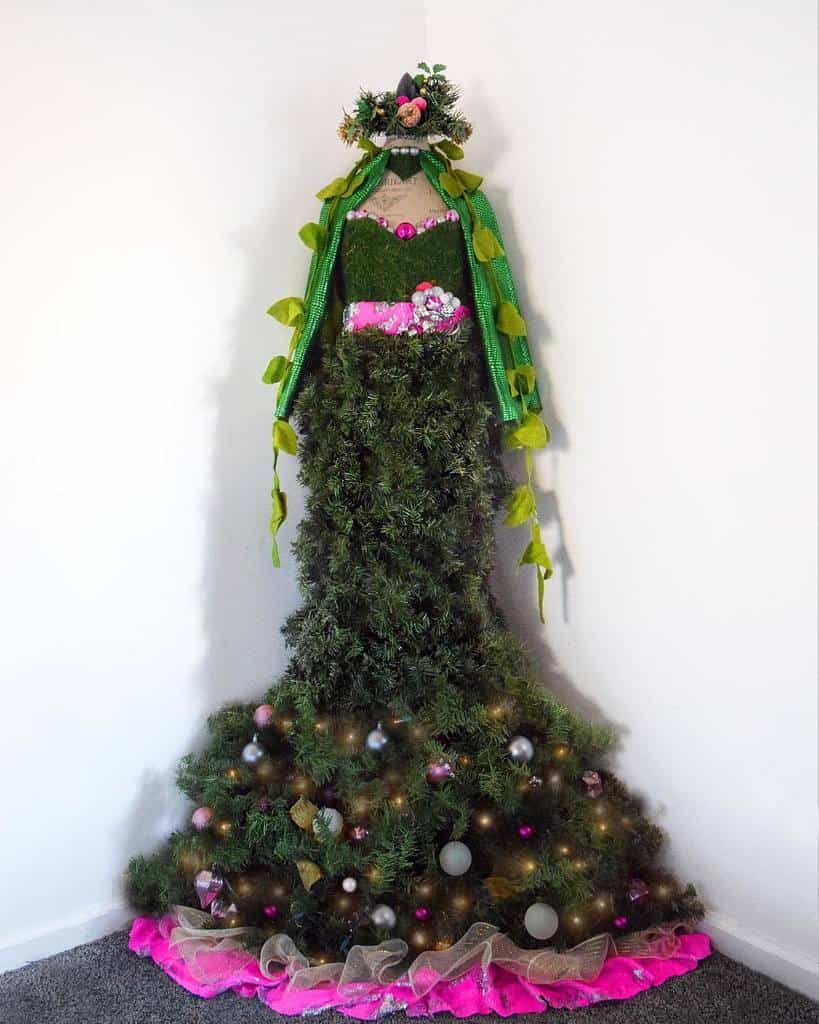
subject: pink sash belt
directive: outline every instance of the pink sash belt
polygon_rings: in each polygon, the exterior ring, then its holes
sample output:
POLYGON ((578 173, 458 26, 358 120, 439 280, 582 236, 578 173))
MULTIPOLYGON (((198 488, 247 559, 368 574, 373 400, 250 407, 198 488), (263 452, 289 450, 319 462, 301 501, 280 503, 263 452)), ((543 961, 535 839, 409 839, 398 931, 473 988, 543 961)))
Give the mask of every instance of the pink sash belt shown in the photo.
POLYGON ((351 303, 345 307, 343 315, 343 330, 350 332, 375 327, 389 335, 405 334, 413 336, 429 333, 454 333, 461 321, 470 316, 470 310, 456 297, 440 288, 424 282, 417 287, 411 301, 391 303, 380 301, 360 301, 351 303))

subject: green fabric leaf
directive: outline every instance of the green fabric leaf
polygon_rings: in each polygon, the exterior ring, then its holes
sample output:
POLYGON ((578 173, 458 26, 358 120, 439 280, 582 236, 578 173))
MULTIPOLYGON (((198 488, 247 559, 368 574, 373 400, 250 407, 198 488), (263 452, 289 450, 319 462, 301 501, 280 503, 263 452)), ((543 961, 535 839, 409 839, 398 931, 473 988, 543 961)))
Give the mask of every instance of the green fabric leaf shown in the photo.
POLYGON ((484 179, 480 176, 475 174, 461 169, 455 169, 453 173, 463 187, 468 192, 474 192, 481 184, 484 179))
POLYGON ((517 397, 522 393, 527 394, 531 394, 534 389, 535 383, 535 371, 532 366, 524 365, 520 365, 506 371, 506 375, 512 396, 517 397))
POLYGON ((302 299, 298 297, 286 297, 275 302, 266 312, 275 319, 286 326, 297 326, 303 321, 304 308, 304 304, 302 299))
POLYGON ((441 186, 447 194, 454 198, 458 198, 464 194, 464 189, 462 185, 453 174, 448 171, 443 171, 439 177, 439 182, 441 186))
POLYGON ((323 200, 330 199, 342 195, 347 187, 347 179, 339 176, 326 186, 316 193, 316 198, 323 200))
POLYGON ((314 222, 308 222, 299 230, 298 235, 307 247, 318 253, 323 247, 326 240, 327 234, 326 228, 319 224, 314 222))
POLYGON ((287 421, 282 419, 278 419, 274 422, 273 433, 273 445, 274 449, 284 451, 288 454, 295 455, 297 451, 297 437, 293 429, 287 421))
POLYGON ((535 511, 535 499, 533 491, 527 483, 516 488, 511 497, 508 507, 508 513, 503 524, 508 527, 513 527, 521 525, 532 517, 535 511))
POLYGON ((270 530, 272 537, 272 560, 275 567, 280 568, 281 565, 276 536, 280 527, 287 517, 287 503, 286 494, 280 491, 277 485, 271 492, 272 502, 270 525, 270 530))
POLYGON ((504 255, 504 251, 499 241, 491 229, 484 225, 479 225, 473 233, 473 248, 477 259, 481 262, 488 262, 493 259, 504 255))
POLYGON ((438 74, 446 69, 446 65, 440 64, 434 64, 432 68, 433 74, 438 74))
POLYGON ((350 196, 359 188, 366 178, 366 174, 364 172, 360 172, 353 177, 342 193, 345 198, 350 196))
POLYGON ((287 358, 281 354, 271 359, 263 375, 262 379, 264 383, 271 384, 281 381, 285 375, 289 366, 287 358))
POLYGON ((449 139, 444 139, 435 144, 437 148, 443 152, 450 160, 458 160, 463 159, 464 155, 463 149, 449 139))
POLYGON ((548 429, 539 415, 534 412, 529 412, 524 418, 519 425, 509 432, 504 439, 504 443, 507 448, 543 448, 548 444, 550 437, 548 429))
POLYGON ((551 578, 553 571, 552 564, 546 548, 539 537, 530 541, 520 558, 518 565, 521 566, 528 564, 535 565, 542 569, 546 579, 551 578))
POLYGON ((360 148, 372 156, 381 151, 380 148, 369 139, 363 137, 358 140, 358 147, 360 148))
POLYGON ((499 306, 496 319, 496 325, 499 330, 511 337, 524 337, 526 334, 526 326, 523 319, 511 301, 507 300, 503 300, 499 306))

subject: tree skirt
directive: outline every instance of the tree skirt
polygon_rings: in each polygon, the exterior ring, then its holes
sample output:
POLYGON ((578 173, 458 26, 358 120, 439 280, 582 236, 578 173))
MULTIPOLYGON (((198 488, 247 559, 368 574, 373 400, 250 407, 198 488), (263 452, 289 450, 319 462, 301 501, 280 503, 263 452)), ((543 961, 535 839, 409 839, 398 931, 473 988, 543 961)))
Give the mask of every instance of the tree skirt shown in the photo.
POLYGON ((672 954, 664 957, 614 955, 606 958, 594 980, 567 979, 537 985, 497 964, 476 966, 453 980, 442 980, 427 991, 418 994, 405 974, 388 984, 365 983, 341 986, 332 982, 305 989, 297 985, 288 969, 264 974, 253 954, 239 947, 205 954, 210 960, 205 981, 201 971, 194 971, 170 937, 178 922, 172 914, 161 918, 139 917, 133 923, 128 947, 140 956, 150 956, 173 980, 192 993, 208 999, 230 989, 243 997, 257 996, 274 1011, 291 1016, 311 1014, 330 1008, 352 1018, 370 1020, 389 1012, 401 1011, 412 1017, 448 1012, 460 1018, 492 1013, 502 1016, 543 1011, 549 1008, 576 1008, 610 999, 625 999, 694 969, 711 952, 709 936, 699 933, 679 935, 672 954))

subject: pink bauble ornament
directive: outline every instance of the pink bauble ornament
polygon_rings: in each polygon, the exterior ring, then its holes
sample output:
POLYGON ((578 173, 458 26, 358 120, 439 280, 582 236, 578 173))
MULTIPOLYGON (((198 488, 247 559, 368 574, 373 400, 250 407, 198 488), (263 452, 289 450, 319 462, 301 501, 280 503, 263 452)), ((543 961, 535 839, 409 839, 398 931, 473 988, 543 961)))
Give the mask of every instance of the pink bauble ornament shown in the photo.
POLYGON ((425 98, 421 97, 416 97, 413 101, 418 108, 422 111, 427 108, 427 102, 425 98))
POLYGON ((409 102, 409 98, 405 95, 401 95, 396 98, 396 102, 399 107, 409 102))
POLYGON ((517 831, 520 838, 527 840, 533 837, 535 832, 534 828, 528 824, 524 824, 519 827, 517 831))
POLYGON ((438 785, 454 777, 454 772, 451 766, 448 762, 430 762, 427 767, 426 775, 429 782, 438 785))
POLYGON ((628 925, 628 921, 627 917, 623 916, 619 916, 614 919, 613 923, 615 928, 619 930, 625 930, 628 925))
POLYGON ((253 716, 253 721, 257 728, 262 729, 269 725, 273 719, 275 714, 275 710, 273 706, 268 704, 263 704, 255 709, 253 716))
POLYGON ((398 238, 402 240, 408 240, 414 237, 417 232, 415 226, 409 222, 402 222, 395 228, 395 233, 398 238))
POLYGON ((430 912, 428 908, 421 906, 414 910, 413 915, 416 920, 423 922, 428 920, 430 916, 430 912))
POLYGON ((269 919, 274 919, 278 916, 279 912, 278 908, 275 904, 270 904, 263 907, 263 912, 265 916, 269 919))
POLYGON ((205 829, 210 825, 213 818, 213 812, 211 808, 207 806, 201 806, 194 811, 191 818, 191 822, 193 826, 197 831, 201 831, 205 829))

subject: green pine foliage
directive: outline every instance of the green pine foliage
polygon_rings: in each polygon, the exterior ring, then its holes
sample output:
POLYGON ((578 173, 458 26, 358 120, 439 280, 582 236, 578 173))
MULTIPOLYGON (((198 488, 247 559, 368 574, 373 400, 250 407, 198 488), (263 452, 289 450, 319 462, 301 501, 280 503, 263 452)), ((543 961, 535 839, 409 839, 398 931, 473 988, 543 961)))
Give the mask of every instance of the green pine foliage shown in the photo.
POLYGON ((490 921, 523 945, 535 945, 521 925, 526 907, 534 901, 549 903, 561 914, 556 946, 572 946, 626 916, 630 931, 670 920, 694 920, 703 912, 697 897, 655 866, 663 837, 622 784, 602 767, 612 738, 606 730, 585 722, 542 690, 489 591, 496 517, 509 493, 476 342, 464 329, 457 336, 390 337, 378 332, 341 335, 320 350, 295 407, 307 508, 295 544, 305 605, 283 627, 293 655, 287 671, 263 698, 276 708, 272 722, 257 735, 268 756, 255 768, 242 764, 241 751, 254 735, 253 705, 228 706, 209 719, 210 743, 181 762, 178 783, 194 804, 214 810, 211 828, 175 834, 155 857, 131 862, 128 884, 135 906, 161 912, 174 903, 198 905, 192 883, 197 871, 217 865, 227 878, 242 920, 263 934, 283 929, 309 954, 341 958, 353 943, 373 943, 387 936, 372 927, 367 912, 377 902, 393 906, 399 919, 392 934, 407 937, 414 951, 457 940, 473 920, 490 921), (341 812, 345 825, 338 836, 296 824, 289 811, 301 797, 341 812), (450 878, 438 868, 438 851, 453 838, 470 846, 473 866, 462 878, 450 878), (506 750, 510 736, 529 736, 536 751, 530 764, 513 765, 506 750), (378 754, 367 749, 365 737, 380 721, 390 740, 378 754), (430 764, 449 763, 454 777, 436 784, 427 779, 430 764), (585 770, 599 770, 603 793, 590 795, 582 777, 585 770), (315 864, 322 877, 307 888, 298 867, 315 864), (647 896, 634 902, 628 894, 635 878, 647 886, 647 896), (339 884, 348 875, 359 881, 357 893, 344 893, 339 884), (411 915, 421 905, 432 912, 422 927, 411 915), (275 923, 262 913, 267 902, 279 908, 275 923), (517 833, 526 824, 535 831, 528 840, 517 833))

